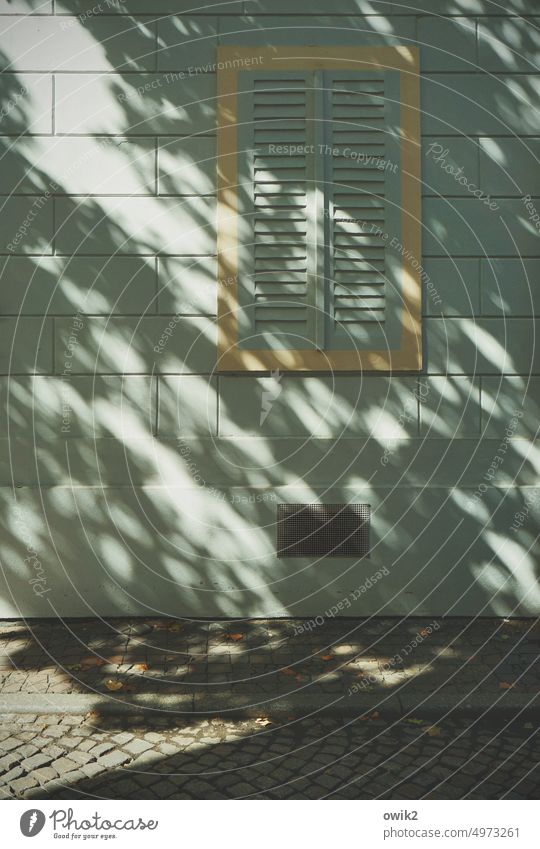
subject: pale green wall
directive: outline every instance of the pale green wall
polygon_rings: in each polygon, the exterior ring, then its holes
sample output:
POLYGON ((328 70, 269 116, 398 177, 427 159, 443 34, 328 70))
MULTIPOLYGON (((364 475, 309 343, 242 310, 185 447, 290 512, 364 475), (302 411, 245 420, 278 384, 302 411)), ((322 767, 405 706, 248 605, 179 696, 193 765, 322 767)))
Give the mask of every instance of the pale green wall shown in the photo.
POLYGON ((0 0, 0 54, 2 62, 0 268, 2 440, 0 448, 2 559, 1 615, 77 615, 160 612, 185 616, 317 615, 349 595, 383 565, 389 572, 343 614, 538 614, 539 452, 535 441, 540 413, 538 331, 540 242, 521 197, 528 195, 540 210, 539 3, 437 0, 410 4, 336 0, 257 0, 206 5, 200 0, 129 0, 80 19, 94 4, 84 0, 49 3, 0 0), (426 293, 424 305, 425 371, 413 376, 215 376, 215 75, 208 70, 172 83, 164 75, 214 63, 217 44, 323 44, 420 44, 422 73, 423 264, 441 301, 426 293), (369 501, 373 508, 373 552, 371 560, 277 560, 274 553, 277 501, 369 501), (448 149, 447 159, 496 202, 499 210, 490 210, 425 154, 433 142, 448 149), (182 314, 161 352, 153 350, 176 313, 182 314), (8 246, 32 211, 27 231, 12 251, 8 246), (519 532, 510 531, 514 515, 527 505, 519 532), (38 570, 44 581, 40 597, 30 582, 38 570), (485 478, 496 456, 502 458, 491 480, 485 478), (74 335, 67 376, 64 350, 74 335), (261 424, 263 397, 272 407, 261 424))

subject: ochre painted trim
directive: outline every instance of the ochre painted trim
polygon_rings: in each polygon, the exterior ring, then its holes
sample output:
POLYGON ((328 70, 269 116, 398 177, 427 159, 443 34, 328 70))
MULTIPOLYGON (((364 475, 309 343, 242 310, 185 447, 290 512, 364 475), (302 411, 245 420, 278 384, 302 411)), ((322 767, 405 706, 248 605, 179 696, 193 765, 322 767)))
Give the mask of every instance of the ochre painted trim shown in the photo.
POLYGON ((401 139, 402 242, 404 254, 421 259, 420 130, 419 93, 419 53, 417 48, 404 46, 388 47, 243 47, 218 47, 218 87, 218 231, 217 240, 218 262, 218 371, 262 371, 279 369, 285 371, 418 371, 422 366, 421 289, 420 269, 403 262, 404 290, 401 346, 397 349, 330 351, 302 350, 249 350, 238 348, 237 299, 238 250, 237 241, 238 183, 236 163, 237 143, 237 103, 238 73, 245 69, 268 70, 365 70, 382 69, 399 71, 401 99, 400 112, 401 139))

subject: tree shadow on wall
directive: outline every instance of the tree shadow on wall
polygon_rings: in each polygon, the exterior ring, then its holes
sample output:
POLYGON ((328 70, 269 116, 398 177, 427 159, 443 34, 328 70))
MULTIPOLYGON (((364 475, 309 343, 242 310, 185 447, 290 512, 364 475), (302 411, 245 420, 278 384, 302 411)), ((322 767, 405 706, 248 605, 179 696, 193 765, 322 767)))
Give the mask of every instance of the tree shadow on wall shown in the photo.
MULTIPOLYGON (((472 206, 473 198, 442 199, 436 181, 424 184, 424 249, 428 259, 447 263, 433 282, 443 301, 438 312, 428 291, 425 300, 425 375, 386 376, 216 375, 215 368, 215 76, 204 72, 167 83, 165 73, 181 73, 182 60, 172 59, 153 74, 159 85, 147 87, 158 36, 162 55, 179 56, 196 22, 173 19, 127 23, 130 39, 103 38, 103 20, 98 16, 69 23, 101 48, 100 60, 117 73, 78 76, 56 75, 56 138, 44 134, 42 80, 28 82, 16 69, 1 74, 5 120, 1 159, 10 189, 3 199, 2 301, 5 327, 2 390, 7 410, 2 451, 2 554, 6 616, 159 614, 188 617, 317 614, 349 594, 382 564, 391 570, 353 612, 405 615, 433 611, 466 614, 537 613, 537 509, 526 500, 538 483, 536 379, 526 375, 537 368, 532 319, 514 319, 505 306, 510 281, 497 275, 485 255, 502 252, 507 259, 533 259, 537 239, 519 195, 501 202, 501 218, 472 206), (372 560, 275 560, 275 504, 280 501, 370 501, 373 511, 372 560), (499 311, 478 316, 473 301, 481 261, 493 275, 499 311), (463 291, 471 313, 453 314, 444 292, 463 291), (154 174, 156 133, 160 152, 159 195, 154 174), (472 254, 478 266, 469 277, 461 260, 472 254), (261 423, 261 405, 264 394, 272 399, 271 411, 261 423), (516 514, 527 515, 518 534, 509 532, 516 514), (485 478, 496 456, 502 457, 484 490, 485 478), (499 448, 509 428, 513 438, 499 448)), ((528 131, 537 78, 522 75, 509 87, 500 79, 477 109, 477 135, 528 131)), ((425 78, 423 117, 426 138, 445 134, 464 142, 454 111, 460 100, 437 74, 425 78)), ((387 43, 406 39, 391 17, 361 23, 387 43)), ((256 17, 241 37, 273 43, 256 17)), ((520 20, 506 22, 518 40, 524 36, 520 20)), ((341 16, 340 27, 359 27, 358 18, 341 16)), ((504 153, 493 152, 491 160, 504 169, 504 153)), ((515 71, 515 58, 508 56, 504 70, 515 71)), ((203 27, 196 38, 212 40, 203 27)))

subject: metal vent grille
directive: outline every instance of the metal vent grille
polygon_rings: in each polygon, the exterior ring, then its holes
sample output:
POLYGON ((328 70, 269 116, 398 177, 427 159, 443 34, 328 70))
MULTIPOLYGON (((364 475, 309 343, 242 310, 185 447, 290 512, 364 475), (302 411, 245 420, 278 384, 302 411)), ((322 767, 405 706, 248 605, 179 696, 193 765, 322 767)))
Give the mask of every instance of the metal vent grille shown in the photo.
POLYGON ((370 505, 362 504, 279 504, 277 516, 277 557, 327 556, 332 557, 369 557, 370 505))

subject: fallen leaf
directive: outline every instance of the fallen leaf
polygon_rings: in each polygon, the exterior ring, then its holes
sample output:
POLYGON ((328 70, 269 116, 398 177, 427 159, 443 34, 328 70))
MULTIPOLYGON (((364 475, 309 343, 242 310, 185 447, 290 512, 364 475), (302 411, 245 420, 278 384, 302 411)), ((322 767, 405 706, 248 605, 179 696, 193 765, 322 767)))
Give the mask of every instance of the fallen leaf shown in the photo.
POLYGON ((79 671, 82 669, 81 668, 80 664, 70 664, 72 665, 68 665, 65 667, 67 670, 74 671, 79 671))
POLYGON ((110 691, 117 691, 124 688, 124 684, 120 681, 112 679, 106 679, 105 684, 106 688, 110 691))
POLYGON ((380 718, 380 715, 378 711, 374 711, 370 716, 370 717, 372 720, 376 720, 380 718))
POLYGON ((437 737, 441 736, 442 731, 440 727, 439 727, 435 725, 427 728, 426 727, 425 733, 430 737, 437 737))
POLYGON ((175 622, 167 626, 167 630, 171 631, 172 632, 177 632, 182 631, 184 626, 180 623, 179 622, 175 622))
POLYGON ((87 669, 92 668, 99 667, 109 662, 106 659, 98 657, 93 656, 82 659, 80 663, 82 669, 87 669))
POLYGON ((423 720, 414 718, 409 718, 405 720, 407 723, 414 724, 423 724, 423 720))
POLYGON ((499 689, 501 689, 505 690, 513 688, 515 685, 514 683, 504 682, 500 682, 499 685, 499 689))
POLYGON ((143 672, 147 671, 149 667, 147 663, 137 663, 134 668, 138 671, 143 672))
POLYGON ((292 715, 286 717, 287 721, 293 722, 291 721, 296 721, 296 716, 292 715))
POLYGON ((284 668, 280 670, 282 674, 291 676, 295 674, 294 671, 287 667, 284 668))
POLYGON ((429 631, 426 629, 424 628, 419 631, 419 632, 422 637, 425 637, 429 635, 429 631))
POLYGON ((263 727, 265 727, 271 724, 272 724, 270 720, 268 718, 260 717, 255 719, 256 723, 263 727))
POLYGON ((225 635, 225 639, 231 640, 234 641, 239 641, 243 639, 245 635, 246 634, 240 633, 232 633, 234 634, 229 634, 225 635))
POLYGON ((335 655, 331 654, 325 654, 327 655, 322 655, 321 658, 324 661, 329 661, 333 659, 335 655))

